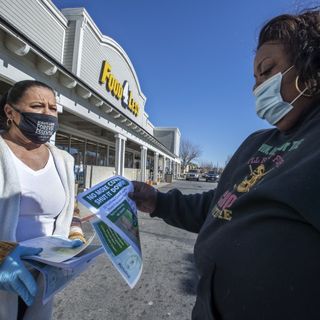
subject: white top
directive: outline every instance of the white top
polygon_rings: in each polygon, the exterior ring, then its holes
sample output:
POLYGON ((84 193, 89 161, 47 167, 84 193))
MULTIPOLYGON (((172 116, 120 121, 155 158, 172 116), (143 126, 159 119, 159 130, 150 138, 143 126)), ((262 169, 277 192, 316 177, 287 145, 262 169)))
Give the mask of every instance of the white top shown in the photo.
POLYGON ((66 195, 62 183, 55 166, 51 152, 49 152, 49 158, 47 163, 44 168, 36 171, 32 169, 15 156, 15 154, 10 150, 17 172, 21 188, 21 194, 20 211, 16 233, 17 241, 22 241, 46 235, 52 235, 54 229, 55 219, 63 209, 66 201, 66 195))
MULTIPOLYGON (((0 131, 0 239, 8 241, 16 241, 16 229, 20 211, 21 188, 17 172, 13 158, 8 145, 2 137, 0 131)), ((53 160, 66 194, 66 201, 63 209, 56 219, 53 234, 68 237, 74 209, 75 192, 74 179, 74 158, 68 153, 48 143, 44 144, 51 152, 53 160)), ((18 296, 7 291, 0 290, 0 319, 13 320, 17 320, 18 296)), ((47 319, 51 313, 52 304, 48 302, 45 306, 42 305, 43 281, 38 282, 38 291, 32 306, 28 308, 28 314, 24 317, 32 320, 47 319)))

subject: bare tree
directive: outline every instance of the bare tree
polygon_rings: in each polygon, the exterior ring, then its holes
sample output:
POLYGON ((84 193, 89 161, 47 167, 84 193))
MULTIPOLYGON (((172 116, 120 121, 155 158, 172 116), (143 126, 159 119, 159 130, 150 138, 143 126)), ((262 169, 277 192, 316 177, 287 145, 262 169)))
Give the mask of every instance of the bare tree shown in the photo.
POLYGON ((206 161, 202 161, 201 163, 200 161, 200 166, 203 170, 205 172, 213 170, 214 166, 212 162, 206 161))
POLYGON ((181 168, 184 171, 187 165, 189 165, 192 161, 196 159, 200 156, 202 152, 200 147, 199 146, 194 144, 188 140, 186 139, 182 139, 181 141, 180 148, 181 168))

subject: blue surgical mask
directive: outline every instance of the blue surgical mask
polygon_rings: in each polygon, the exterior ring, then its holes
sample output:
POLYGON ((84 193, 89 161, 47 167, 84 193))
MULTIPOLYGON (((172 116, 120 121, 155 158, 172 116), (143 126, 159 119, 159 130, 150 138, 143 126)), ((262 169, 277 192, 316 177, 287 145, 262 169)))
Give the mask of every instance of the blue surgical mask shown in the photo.
POLYGON ((265 119, 272 125, 276 124, 279 121, 288 113, 293 109, 293 103, 304 93, 306 89, 304 90, 295 98, 289 103, 283 100, 281 93, 281 82, 283 77, 287 72, 293 68, 291 65, 286 71, 282 73, 280 72, 274 75, 265 81, 254 90, 254 94, 256 98, 256 113, 261 119, 265 119))

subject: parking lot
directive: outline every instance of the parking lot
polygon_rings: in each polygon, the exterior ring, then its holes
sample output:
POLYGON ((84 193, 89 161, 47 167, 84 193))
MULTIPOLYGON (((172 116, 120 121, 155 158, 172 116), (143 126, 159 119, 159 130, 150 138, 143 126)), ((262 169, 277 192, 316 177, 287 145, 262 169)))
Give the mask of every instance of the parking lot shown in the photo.
MULTIPOLYGON (((169 226, 160 219, 152 218, 142 212, 139 216, 139 225, 144 264, 141 278, 134 289, 129 288, 115 269, 105 255, 101 255, 91 267, 75 280, 66 288, 56 296, 53 320, 74 320, 78 319, 91 320, 101 319, 116 320, 122 319, 131 320, 163 320, 167 319, 186 320, 191 318, 191 311, 195 301, 195 293, 197 281, 197 275, 193 263, 193 248, 197 235, 169 226)), ((204 192, 216 187, 216 183, 210 183, 201 178, 201 182, 193 181, 178 180, 164 186, 160 187, 160 191, 165 192, 173 188, 178 188, 184 194, 204 192)))
MULTIPOLYGON (((197 179, 192 179, 188 180, 186 179, 186 175, 183 175, 179 180, 179 181, 184 180, 188 182, 202 182, 206 182, 206 178, 206 177, 201 174, 200 173, 199 180, 200 181, 195 180, 197 179)), ((207 182, 208 183, 214 183, 216 182, 210 181, 207 182)))

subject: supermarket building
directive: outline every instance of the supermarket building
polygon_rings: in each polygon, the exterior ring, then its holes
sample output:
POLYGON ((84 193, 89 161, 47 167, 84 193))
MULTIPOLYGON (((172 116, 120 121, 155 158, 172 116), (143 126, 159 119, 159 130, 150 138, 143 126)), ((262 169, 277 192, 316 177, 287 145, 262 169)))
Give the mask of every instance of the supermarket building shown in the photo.
POLYGON ((59 114, 59 129, 51 142, 73 155, 75 159, 76 184, 81 188, 87 188, 115 174, 122 175, 132 180, 149 181, 156 183, 164 179, 165 173, 172 173, 174 178, 180 174, 180 161, 179 157, 180 133, 179 128, 158 128, 151 123, 145 110, 146 98, 142 92, 136 72, 127 54, 116 41, 102 34, 84 8, 75 8, 59 10, 50 0, 0 0, 0 95, 7 91, 17 80, 34 79, 45 82, 56 91, 59 114))

